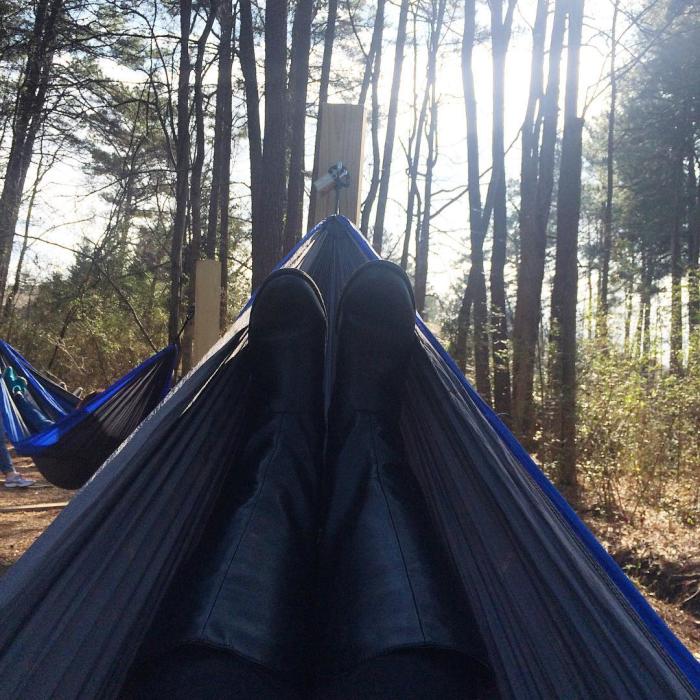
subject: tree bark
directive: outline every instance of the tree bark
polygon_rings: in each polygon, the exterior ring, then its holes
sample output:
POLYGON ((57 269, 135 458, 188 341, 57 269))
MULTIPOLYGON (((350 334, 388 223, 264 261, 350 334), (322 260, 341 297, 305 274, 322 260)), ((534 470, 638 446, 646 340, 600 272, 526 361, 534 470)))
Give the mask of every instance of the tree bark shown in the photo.
POLYGON ((417 13, 414 8, 413 15, 413 51, 414 55, 413 88, 413 128, 408 143, 407 155, 409 183, 406 211, 406 220, 400 265, 404 270, 408 270, 408 261, 416 198, 418 194, 417 184, 423 133, 427 111, 429 93, 425 89, 419 113, 417 114, 417 36, 416 27, 417 13))
POLYGON ((490 292, 491 298, 490 317, 492 345, 494 408, 503 419, 509 420, 511 409, 511 395, 506 300, 504 271, 506 260, 507 234, 507 218, 504 132, 505 102, 505 67, 516 0, 509 0, 505 18, 502 11, 502 0, 494 0, 491 4, 491 21, 493 76, 492 176, 493 184, 493 240, 490 276, 490 292))
POLYGON ((191 69, 189 53, 189 36, 191 16, 191 0, 180 0, 180 54, 177 103, 176 185, 176 208, 171 242, 169 319, 168 326, 169 343, 175 343, 178 337, 179 329, 183 246, 185 234, 188 204, 189 158, 190 139, 189 132, 189 81, 191 69))
MULTIPOLYGON (((435 78, 434 71, 428 86, 431 92, 430 121, 427 137, 427 151, 425 180, 423 204, 424 208, 416 243, 416 262, 414 288, 417 312, 424 314, 425 309, 430 241, 430 229, 431 219, 430 212, 432 196, 432 189, 433 171, 437 158, 437 148, 438 106, 436 94, 435 78)), ((437 34, 441 23, 437 24, 437 34)), ((444 10, 444 2, 440 4, 444 10)))
MULTIPOLYGON (((337 0, 328 0, 328 14, 324 39, 324 47, 319 92, 317 124, 316 128, 312 184, 319 176, 320 167, 328 167, 316 162, 316 157, 319 151, 321 131, 321 106, 327 102, 334 41, 336 28, 337 6, 337 0)), ((310 203, 307 227, 309 231, 317 222, 312 220, 313 213, 315 208, 316 192, 312 185, 310 193, 310 203)))
POLYGON ((386 207, 388 195, 398 110, 398 99, 401 79, 407 28, 409 0, 402 0, 399 15, 392 81, 382 162, 382 169, 379 187, 376 214, 372 241, 376 252, 381 253, 383 238, 386 207))
MULTIPOLYGON (((185 254, 184 265, 184 273, 186 280, 186 302, 188 315, 194 311, 195 272, 197 259, 199 259, 202 241, 202 177, 205 155, 205 140, 203 78, 203 67, 206 44, 212 28, 215 16, 215 9, 211 7, 197 44, 197 55, 194 68, 194 95, 193 99, 195 116, 195 156, 193 160, 190 187, 191 233, 191 239, 185 254)), ((192 324, 188 324, 183 333, 181 357, 181 363, 183 374, 189 371, 192 365, 193 334, 192 324)))
POLYGON ((553 400, 552 430, 555 448, 554 452, 558 486, 566 498, 574 505, 578 500, 578 486, 576 468, 576 325, 578 270, 577 260, 579 219, 581 198, 582 134, 583 120, 577 114, 580 54, 584 0, 569 0, 569 16, 565 108, 557 207, 555 271, 551 301, 551 393, 553 400))
POLYGON ((261 199, 264 204, 260 209, 260 229, 253 232, 252 247, 252 287, 257 288, 273 268, 282 253, 285 208, 286 204, 286 138, 287 72, 286 67, 287 45, 287 3, 283 0, 272 0, 266 4, 265 23, 265 122, 263 143, 261 199))
POLYGON ((27 173, 32 159, 34 143, 43 118, 43 109, 52 74, 54 54, 56 47, 56 27, 63 10, 63 0, 39 0, 36 5, 34 25, 28 49, 28 57, 20 82, 12 128, 12 139, 0 201, 0 301, 4 297, 18 216, 27 173))
POLYGON ((602 338, 607 338, 609 303, 608 296, 610 260, 611 256, 614 184, 614 149, 617 91, 616 57, 617 43, 617 23, 619 11, 619 0, 615 0, 612 20, 611 37, 610 79, 611 91, 610 106, 608 114, 606 162, 606 195, 604 208, 601 253, 599 294, 596 330, 597 335, 602 338))
MULTIPOLYGON (((487 302, 484 266, 483 247, 488 221, 483 212, 480 187, 480 167, 478 129, 478 116, 473 67, 473 51, 475 42, 476 22, 476 0, 465 0, 465 14, 462 47, 462 71, 467 137, 467 180, 468 186, 471 266, 467 285, 471 292, 464 297, 473 307, 473 333, 476 389, 485 401, 491 402, 491 389, 489 359, 489 336, 487 322, 487 302)), ((469 324, 469 303, 463 305, 462 323, 469 324)))
POLYGON ((223 74, 217 88, 217 107, 221 99, 220 140, 221 164, 220 168, 218 205, 219 209, 219 257, 221 267, 220 331, 225 331, 228 326, 229 247, 230 243, 229 218, 231 146, 232 136, 232 76, 234 22, 231 0, 223 0, 221 7, 221 30, 220 69, 223 74))
POLYGON ((683 157, 676 157, 675 170, 675 182, 674 213, 671 228, 671 321, 670 338, 670 368, 673 373, 680 374, 683 369, 683 329, 682 306, 682 279, 683 273, 681 257, 681 230, 685 206, 682 194, 683 176, 683 157))
POLYGON ((538 43, 546 25, 546 6, 544 20, 539 15, 542 3, 538 3, 538 17, 534 28, 533 61, 533 78, 527 114, 523 129, 523 160, 521 176, 520 237, 521 247, 517 283, 516 306, 513 331, 513 428, 526 447, 532 448, 535 423, 535 416, 533 400, 534 363, 541 312, 541 298, 547 239, 547 232, 553 187, 555 151, 557 132, 560 69, 566 14, 563 0, 557 0, 550 42, 547 90, 541 100, 541 119, 534 111, 540 95, 541 76, 536 76, 543 47, 538 43))
POLYGON ((689 362, 697 365, 700 358, 700 273, 699 264, 700 242, 700 190, 698 186, 698 180, 695 169, 695 153, 692 144, 688 160, 688 174, 689 224, 688 249, 688 313, 689 335, 689 362))
POLYGON ((304 158, 307 87, 309 80, 309 56, 311 44, 311 28, 314 0, 299 0, 296 6, 292 31, 291 59, 289 81, 289 96, 290 118, 289 129, 290 151, 289 177, 287 195, 287 208, 283 252, 289 251, 301 237, 303 221, 303 205, 305 170, 304 158))
POLYGON ((251 4, 250 0, 240 0, 239 6, 240 18, 239 45, 239 58, 244 81, 246 107, 251 183, 251 222, 252 238, 255 242, 265 235, 261 230, 262 151, 262 143, 256 63, 251 4))
POLYGON ((381 161, 379 138, 379 114, 380 110, 378 92, 378 87, 381 70, 385 0, 379 0, 375 17, 375 22, 372 41, 373 55, 373 61, 370 72, 371 100, 372 106, 371 115, 372 171, 367 195, 362 206, 360 225, 360 229, 364 235, 368 235, 369 222, 379 185, 381 161))

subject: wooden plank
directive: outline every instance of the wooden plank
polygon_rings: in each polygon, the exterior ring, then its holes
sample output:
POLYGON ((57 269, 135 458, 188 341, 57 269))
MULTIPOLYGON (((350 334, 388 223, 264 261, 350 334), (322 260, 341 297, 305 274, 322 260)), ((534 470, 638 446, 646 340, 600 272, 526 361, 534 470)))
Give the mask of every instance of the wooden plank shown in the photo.
POLYGON ((66 501, 62 502, 42 503, 0 507, 0 513, 7 513, 23 511, 39 511, 64 508, 70 502, 66 501))
MULTIPOLYGON (((328 104, 321 105, 320 126, 321 132, 318 152, 315 155, 315 171, 320 178, 327 172, 328 168, 339 161, 343 162, 349 173, 349 187, 341 189, 339 213, 344 215, 354 223, 359 224, 364 153, 365 114, 363 106, 344 104, 328 104)), ((317 192, 312 200, 312 220, 315 224, 335 212, 336 189, 332 188, 325 193, 317 192)))
POLYGON ((194 324, 193 363, 197 364, 209 350, 219 339, 220 308, 221 290, 221 265, 219 261, 209 259, 196 261, 195 282, 195 303, 194 324))

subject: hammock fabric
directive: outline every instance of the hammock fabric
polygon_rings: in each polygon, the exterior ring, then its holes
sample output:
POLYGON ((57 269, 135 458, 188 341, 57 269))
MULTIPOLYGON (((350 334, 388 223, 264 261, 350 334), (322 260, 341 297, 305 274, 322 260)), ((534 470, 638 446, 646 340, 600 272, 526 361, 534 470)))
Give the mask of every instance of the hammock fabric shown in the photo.
MULTIPOLYGON (((407 370, 408 394, 400 421, 408 456, 428 502, 431 517, 450 552, 477 618, 504 698, 632 698, 639 699, 700 698, 700 666, 660 619, 489 408, 484 404, 419 318, 417 330, 422 350, 407 370)), ((246 354, 247 306, 227 335, 109 459, 39 539, 0 581, 0 683, 5 697, 22 698, 116 696, 174 573, 198 541, 221 483, 242 440, 252 358, 246 354)), ((281 264, 302 268, 315 279, 325 296, 332 329, 339 294, 354 269, 377 254, 345 218, 333 216, 316 226, 281 264)))
POLYGON ((0 380, 0 410, 6 433, 18 454, 31 457, 44 477, 56 486, 68 489, 78 489, 89 479, 104 461, 155 407, 170 389, 177 352, 176 346, 170 346, 148 359, 78 409, 79 399, 30 365, 12 346, 0 339, 0 371, 10 367, 28 383, 23 398, 15 398, 4 379, 0 380))

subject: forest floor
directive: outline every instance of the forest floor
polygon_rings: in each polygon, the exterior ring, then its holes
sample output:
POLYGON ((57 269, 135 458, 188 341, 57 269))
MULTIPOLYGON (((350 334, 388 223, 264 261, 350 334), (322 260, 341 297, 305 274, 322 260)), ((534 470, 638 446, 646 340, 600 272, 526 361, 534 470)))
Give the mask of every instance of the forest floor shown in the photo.
MULTIPOLYGON (((633 581, 643 592, 651 604, 696 657, 700 659, 700 540, 697 527, 683 527, 659 513, 647 512, 644 519, 632 524, 621 519, 612 522, 589 512, 584 514, 584 520, 633 581)), ((0 575, 8 569, 49 525, 75 493, 57 488, 47 483, 38 472, 29 458, 14 457, 15 466, 23 476, 38 480, 34 486, 26 489, 8 489, 0 487, 0 575)))
POLYGON ((5 572, 49 525, 60 512, 63 504, 69 501, 76 492, 63 490, 49 484, 36 469, 31 459, 26 457, 18 457, 11 451, 15 467, 22 476, 37 480, 32 487, 7 489, 0 483, 0 574, 5 572))

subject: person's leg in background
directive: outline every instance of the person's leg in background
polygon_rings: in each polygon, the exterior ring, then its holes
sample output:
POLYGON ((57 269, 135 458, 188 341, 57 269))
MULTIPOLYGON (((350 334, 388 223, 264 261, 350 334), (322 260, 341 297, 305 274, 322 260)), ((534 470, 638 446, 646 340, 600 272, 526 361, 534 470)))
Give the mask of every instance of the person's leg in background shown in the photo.
POLYGON ((25 422, 30 427, 33 432, 38 433, 53 427, 54 422, 45 416, 33 402, 27 398, 23 392, 19 391, 13 391, 13 398, 17 405, 25 422))
POLYGON ((27 479, 17 472, 13 464, 8 450, 6 444, 6 438, 4 428, 0 420, 0 471, 4 476, 4 485, 8 488, 26 488, 34 484, 35 480, 31 479, 27 479))
POLYGON ((405 373, 417 341, 414 328, 415 311, 410 283, 401 269, 387 262, 368 263, 350 280, 342 296, 339 313, 334 391, 329 416, 327 448, 327 513, 320 543, 321 599, 322 610, 319 675, 316 697, 323 700, 358 698, 447 699, 484 698, 484 686, 489 684, 488 658, 475 621, 450 559, 434 532, 420 488, 403 455, 399 424, 405 373))
POLYGON ((313 282, 301 272, 282 270, 269 278, 258 293, 251 312, 248 353, 251 360, 253 405, 246 447, 235 461, 196 553, 177 576, 151 632, 142 659, 127 682, 124 694, 129 697, 158 698, 241 698, 303 698, 310 666, 314 658, 316 557, 319 494, 324 432, 322 386, 326 323, 323 303, 313 282))

